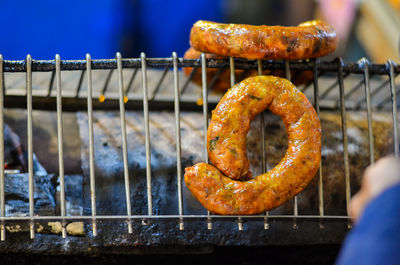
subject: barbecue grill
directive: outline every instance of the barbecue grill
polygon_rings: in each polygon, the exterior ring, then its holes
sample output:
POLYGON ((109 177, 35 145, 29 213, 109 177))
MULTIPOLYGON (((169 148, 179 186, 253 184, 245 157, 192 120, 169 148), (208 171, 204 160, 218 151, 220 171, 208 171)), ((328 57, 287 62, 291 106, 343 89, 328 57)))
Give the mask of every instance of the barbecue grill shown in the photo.
MULTIPOLYGON (((4 169, 4 152, 0 152, 0 241, 6 241, 6 225, 18 223, 28 225, 30 239, 34 238, 40 223, 55 221, 61 223, 61 237, 67 237, 67 223, 82 221, 90 229, 87 236, 94 237, 102 235, 98 228, 99 223, 108 222, 122 227, 126 234, 140 233, 135 225, 149 226, 155 222, 172 224, 173 233, 184 230, 194 222, 205 230, 218 230, 221 223, 233 224, 239 232, 248 224, 257 225, 256 231, 273 230, 272 224, 290 223, 293 231, 302 230, 298 222, 318 224, 311 229, 332 232, 326 226, 331 223, 352 227, 347 206, 351 196, 351 184, 357 180, 351 179, 347 127, 347 111, 356 111, 367 115, 369 162, 373 163, 377 155, 374 146, 373 111, 391 112, 392 124, 393 143, 391 152, 399 157, 398 122, 395 78, 400 71, 400 67, 390 60, 385 64, 373 64, 365 59, 348 64, 340 58, 330 61, 313 60, 286 61, 247 60, 238 58, 220 59, 206 59, 203 53, 199 60, 179 58, 175 52, 170 58, 147 58, 143 52, 140 58, 123 58, 118 52, 115 59, 93 60, 88 53, 85 60, 62 60, 58 54, 54 60, 34 60, 29 54, 24 61, 4 60, 0 54, 0 150, 4 150, 4 109, 20 108, 25 109, 27 116, 27 141, 29 193, 29 212, 18 216, 6 214, 6 203, 5 180, 8 176, 4 169), (286 71, 286 78, 291 79, 291 70, 312 70, 313 81, 300 87, 313 104, 318 114, 323 110, 340 111, 342 159, 345 199, 345 204, 341 205, 343 214, 330 214, 324 201, 324 184, 322 164, 330 162, 323 159, 316 177, 317 188, 314 192, 318 200, 315 214, 301 214, 297 197, 290 201, 293 210, 289 215, 270 212, 261 215, 241 216, 230 216, 214 215, 204 209, 193 213, 185 209, 186 200, 182 178, 185 158, 182 154, 181 113, 186 112, 202 113, 202 159, 208 163, 206 133, 210 112, 215 106, 221 96, 211 91, 217 76, 207 81, 206 68, 230 69, 231 84, 235 83, 235 69, 256 70, 261 73, 263 69, 282 69, 286 71), (105 111, 118 111, 123 171, 120 176, 124 189, 122 205, 126 205, 124 213, 112 214, 102 214, 96 202, 99 189, 95 167, 95 140, 94 112, 105 111), (60 214, 42 215, 35 214, 34 174, 33 163, 34 155, 33 114, 35 110, 57 111, 57 128, 59 190, 60 214), (69 130, 63 124, 63 114, 82 112, 87 118, 87 138, 82 140, 88 148, 88 180, 90 189, 84 191, 90 205, 79 215, 70 215, 67 211, 65 188, 63 137, 69 130), (165 111, 173 114, 176 156, 174 173, 176 192, 173 202, 175 208, 171 212, 160 211, 154 203, 152 160, 153 155, 152 146, 159 144, 151 140, 149 116, 151 111, 165 111), (132 169, 128 158, 131 151, 128 147, 130 139, 127 134, 127 111, 140 111, 143 118, 145 173, 145 195, 141 202, 146 205, 146 211, 139 214, 133 210, 131 188, 136 185, 132 178, 132 169), (63 86, 64 75, 72 74, 78 77, 74 85, 63 86), (191 84, 190 79, 197 73, 202 73, 202 88, 191 84), (186 78, 181 74, 180 68, 193 67, 192 73, 186 78), (43 77, 40 84, 35 84, 32 75, 41 72, 43 77), (101 70, 101 82, 93 77, 96 70, 101 70), (19 79, 27 82, 12 83, 7 81, 19 79), (148 73, 157 72, 148 82, 148 73), (94 89, 94 82, 101 89, 94 89), (200 97, 203 104, 197 104, 200 97), (345 83, 351 79, 353 84, 345 83), (162 91, 164 87, 168 87, 167 91, 162 91)), ((268 171, 266 140, 265 117, 270 114, 266 112, 261 114, 259 125, 261 158, 260 172, 268 171)), ((101 190, 108 189, 103 182, 101 190)))

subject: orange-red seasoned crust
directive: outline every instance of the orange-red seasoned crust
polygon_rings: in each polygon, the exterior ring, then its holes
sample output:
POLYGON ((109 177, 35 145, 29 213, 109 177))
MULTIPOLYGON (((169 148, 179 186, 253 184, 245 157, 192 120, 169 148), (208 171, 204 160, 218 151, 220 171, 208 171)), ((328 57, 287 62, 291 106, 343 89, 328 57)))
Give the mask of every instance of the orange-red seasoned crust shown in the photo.
POLYGON ((321 143, 321 129, 319 119, 314 109, 305 96, 295 86, 285 79, 272 76, 259 76, 248 78, 237 84, 226 93, 213 112, 207 135, 210 161, 216 166, 200 163, 185 169, 185 183, 194 196, 210 211, 217 214, 257 214, 277 207, 304 189, 314 176, 319 166, 321 143), (249 176, 249 163, 246 152, 246 136, 249 130, 251 122, 255 116, 266 108, 283 119, 288 135, 288 148, 285 155, 275 168, 250 180, 242 181, 234 180, 249 176))
POLYGON ((213 54, 251 59, 297 60, 301 59, 321 57, 333 52, 336 48, 337 44, 337 37, 333 27, 324 22, 316 20, 302 23, 295 27, 271 26, 257 26, 238 24, 225 24, 199 20, 193 25, 190 35, 190 43, 193 48, 198 51, 213 54))

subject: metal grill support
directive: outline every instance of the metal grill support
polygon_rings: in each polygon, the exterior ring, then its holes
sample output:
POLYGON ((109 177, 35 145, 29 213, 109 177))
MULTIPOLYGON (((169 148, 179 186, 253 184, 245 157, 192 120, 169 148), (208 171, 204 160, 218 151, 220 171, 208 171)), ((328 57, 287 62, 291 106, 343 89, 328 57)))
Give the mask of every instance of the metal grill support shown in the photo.
POLYGON ((94 142, 93 119, 93 110, 92 99, 93 95, 92 88, 92 62, 90 54, 87 54, 86 57, 87 84, 87 107, 88 117, 89 139, 89 154, 90 184, 91 206, 93 220, 92 218, 92 228, 93 236, 97 236, 97 225, 95 217, 96 217, 96 202, 95 179, 94 156, 94 142))
MULTIPOLYGON (((235 84, 236 83, 235 78, 235 66, 234 59, 233 57, 229 57, 230 71, 230 85, 232 88, 235 84)), ((238 217, 238 221, 237 219, 238 225, 238 229, 239 231, 243 231, 243 221, 241 217, 238 217)))
MULTIPOLYGON (((324 208, 323 187, 323 183, 322 164, 322 160, 321 158, 317 176, 318 174, 318 185, 319 205, 319 214, 322 218, 324 215, 324 208)), ((314 59, 313 69, 313 73, 314 93, 314 104, 318 117, 320 113, 319 100, 318 78, 317 64, 315 60, 314 59)), ((321 218, 320 222, 320 226, 321 230, 324 227, 321 218)))
MULTIPOLYGON (((345 176, 346 198, 346 208, 349 217, 351 214, 349 211, 349 204, 351 195, 350 186, 350 180, 349 163, 348 146, 347 123, 344 92, 343 73, 343 62, 341 58, 337 60, 339 87, 340 104, 341 116, 341 122, 342 134, 343 146, 344 164, 345 176)), ((349 221, 348 225, 349 229, 351 227, 351 223, 349 221)))
POLYGON ((61 60, 58 54, 55 56, 56 66, 56 72, 55 70, 56 75, 57 97, 57 122, 58 144, 58 150, 59 166, 60 188, 60 194, 62 225, 62 238, 66 238, 67 233, 66 230, 66 226, 64 217, 66 216, 65 193, 64 170, 63 134, 62 110, 62 100, 61 77, 61 73, 60 68, 61 60))
MULTIPOLYGON (((268 169, 266 158, 265 137, 265 112, 261 112, 260 117, 260 135, 261 141, 260 139, 261 149, 261 160, 262 158, 261 164, 262 168, 262 173, 266 172, 268 169)), ((257 65, 258 75, 262 75, 263 74, 263 70, 262 61, 260 58, 258 61, 257 59, 257 65)), ((265 230, 269 229, 269 225, 268 218, 269 213, 267 210, 265 213, 264 224, 264 228, 265 230)))
MULTIPOLYGON (((4 155, 4 98, 4 82, 3 61, 3 57, 0 53, 0 216, 5 218, 5 177, 4 166, 5 162, 4 155)), ((5 225, 3 219, 0 223, 0 240, 3 241, 5 240, 5 225)))
POLYGON ((35 238, 35 234, 33 217, 34 215, 34 186, 33 163, 33 130, 32 101, 32 67, 31 69, 32 61, 32 57, 28 54, 26 58, 27 73, 26 74, 26 87, 27 91, 26 95, 27 99, 27 132, 28 142, 28 163, 29 185, 29 215, 31 219, 30 222, 30 238, 33 239, 35 238))
MULTIPOLYGON (((142 71, 142 77, 143 99, 144 125, 145 127, 145 137, 146 159, 146 171, 147 189, 148 211, 148 215, 152 217, 152 204, 151 169, 151 165, 150 142, 149 119, 148 95, 147 74, 147 68, 146 57, 145 53, 141 53, 142 71)), ((147 224, 147 220, 143 220, 143 224, 147 224)))
POLYGON ((183 214, 183 207, 182 184, 182 174, 181 151, 181 136, 180 129, 181 131, 180 124, 180 108, 179 104, 180 100, 179 89, 178 63, 178 58, 176 52, 173 52, 172 55, 173 64, 174 84, 174 103, 175 119, 176 141, 176 149, 177 171, 177 175, 178 197, 178 209, 180 218, 179 219, 179 229, 184 231, 183 214))
MULTIPOLYGON (((206 72, 207 68, 206 61, 206 57, 204 53, 202 53, 200 58, 201 58, 202 80, 202 92, 203 114, 204 136, 204 159, 208 164, 209 162, 208 156, 207 139, 208 117, 208 103, 207 82, 207 74, 206 72)), ((211 215, 210 211, 207 211, 207 226, 208 230, 212 230, 212 224, 211 215)))
MULTIPOLYGON (((63 238, 67 236, 66 225, 67 221, 81 220, 91 222, 93 236, 97 235, 97 220, 118 220, 127 222, 128 233, 133 233, 132 223, 137 220, 146 226, 151 220, 172 219, 177 220, 179 229, 184 231, 187 220, 199 220, 206 221, 208 229, 213 229, 213 221, 220 220, 236 221, 239 232, 244 229, 244 222, 248 220, 258 220, 264 223, 264 229, 269 229, 269 220, 286 220, 293 221, 293 228, 298 230, 297 220, 317 220, 323 229, 325 220, 345 220, 351 228, 349 218, 350 212, 342 216, 325 214, 322 160, 318 174, 318 215, 299 215, 297 196, 293 200, 293 215, 273 215, 267 212, 263 215, 241 216, 228 216, 212 215, 208 210, 206 214, 190 215, 184 213, 181 132, 181 109, 190 105, 189 109, 203 110, 203 142, 204 161, 208 163, 207 138, 207 131, 209 119, 209 111, 216 103, 210 91, 221 75, 229 66, 231 87, 236 83, 235 69, 244 69, 242 76, 255 69, 261 76, 264 69, 285 69, 287 79, 291 80, 291 70, 313 70, 313 81, 302 90, 304 91, 313 84, 314 106, 319 116, 323 101, 331 96, 337 86, 339 87, 338 96, 333 99, 338 110, 340 109, 346 202, 347 210, 351 195, 346 111, 350 108, 345 104, 347 100, 364 85, 365 97, 357 101, 354 109, 359 109, 365 106, 368 122, 368 131, 370 162, 374 162, 375 157, 372 113, 375 107, 379 109, 390 104, 393 120, 394 155, 399 156, 397 97, 395 78, 400 71, 400 67, 390 60, 384 65, 371 64, 368 60, 363 59, 356 63, 344 63, 340 58, 333 62, 323 62, 316 60, 299 62, 257 61, 230 58, 225 60, 207 59, 204 53, 198 59, 180 59, 174 51, 170 58, 147 58, 143 52, 140 58, 123 59, 120 53, 116 53, 116 58, 108 60, 92 60, 90 55, 86 54, 86 60, 62 61, 58 54, 52 61, 34 61, 29 54, 24 61, 5 61, 0 54, 0 239, 5 241, 6 235, 5 223, 9 221, 25 221, 29 224, 30 238, 35 238, 35 222, 55 220, 61 222, 63 238), (149 121, 149 112, 156 104, 160 104, 159 97, 162 83, 166 81, 172 67, 173 78, 173 97, 163 101, 175 114, 177 202, 178 214, 158 215, 153 213, 152 192, 151 145, 149 121), (96 184, 93 113, 95 109, 107 108, 119 110, 121 133, 123 165, 126 206, 126 215, 97 215, 96 206, 96 184), (57 137, 60 186, 60 205, 61 211, 59 216, 35 216, 34 199, 33 143, 33 109, 42 109, 41 102, 51 102, 46 105, 57 111, 57 137), (89 165, 91 214, 80 216, 69 216, 66 211, 63 138, 63 112, 68 105, 65 101, 80 102, 68 111, 86 110, 88 117, 89 165), (4 107, 8 107, 8 99, 13 97, 17 104, 11 107, 20 107, 18 100, 25 102, 27 113, 27 135, 29 211, 26 216, 6 216, 5 202, 4 139, 4 107), (143 111, 146 158, 146 178, 147 214, 139 215, 132 213, 131 202, 126 115, 126 109, 139 109, 143 111), (16 96, 8 95, 4 83, 4 72, 26 72, 26 94, 16 96), (195 101, 185 101, 186 92, 191 78, 201 70, 201 89, 202 107, 196 107, 195 101), (50 82, 45 91, 47 96, 38 96, 32 93, 32 72, 43 71, 51 72, 50 82), (62 87, 62 74, 64 70, 80 71, 79 80, 71 98, 62 87), (92 75, 92 69, 109 70, 105 80, 101 87, 99 102, 93 100, 94 93, 92 75), (154 89, 149 92, 147 67, 163 69, 154 89), (321 93, 319 87, 319 76, 330 72, 336 73, 338 78, 321 93), (193 67, 192 71, 180 89, 179 67, 193 67), (138 89, 134 85, 135 77, 140 69, 142 74, 142 95, 139 99, 134 97, 138 89), (344 80, 354 74, 363 77, 345 93, 344 80), (383 83, 371 90, 371 78, 375 75, 389 76, 383 83), (388 84, 390 88, 390 97, 384 97, 377 105, 373 100, 388 84), (110 84, 114 71, 117 75, 118 85, 118 93, 114 95, 110 84), (123 68, 133 68, 128 84, 124 86, 123 68), (216 74, 207 80, 207 68, 217 68, 216 74), (87 80, 87 95, 81 90, 85 75, 87 80), (54 83, 56 91, 52 91, 54 83)), ((261 113, 260 119, 261 169, 265 173, 268 169, 265 139, 265 113, 261 113)))
POLYGON ((365 97, 367 109, 368 130, 369 149, 370 155, 370 160, 371 164, 374 163, 374 143, 373 139, 372 120, 372 113, 371 100, 370 83, 369 68, 369 64, 368 60, 364 59, 363 62, 364 68, 364 72, 365 92, 365 97))
MULTIPOLYGON (((298 206, 297 195, 293 197, 293 217, 294 215, 293 224, 293 229, 298 229, 297 221, 296 218, 298 215, 298 206)), ((291 81, 291 74, 290 65, 290 61, 285 61, 285 65, 286 79, 290 81, 291 81)))
POLYGON ((131 220, 128 216, 131 216, 131 212, 130 189, 129 175, 128 156, 127 140, 126 127, 125 111, 124 98, 125 98, 123 84, 122 61, 122 57, 120 53, 117 53, 116 55, 118 75, 119 100, 120 112, 121 135, 122 139, 123 167, 124 165, 124 181, 125 185, 126 203, 127 212, 128 220, 127 218, 128 232, 130 234, 133 232, 131 220))
POLYGON ((397 104, 397 100, 395 83, 394 76, 394 63, 391 61, 388 62, 389 68, 389 72, 390 88, 392 103, 392 109, 393 125, 393 129, 394 153, 396 157, 399 157, 399 152, 398 125, 397 104))

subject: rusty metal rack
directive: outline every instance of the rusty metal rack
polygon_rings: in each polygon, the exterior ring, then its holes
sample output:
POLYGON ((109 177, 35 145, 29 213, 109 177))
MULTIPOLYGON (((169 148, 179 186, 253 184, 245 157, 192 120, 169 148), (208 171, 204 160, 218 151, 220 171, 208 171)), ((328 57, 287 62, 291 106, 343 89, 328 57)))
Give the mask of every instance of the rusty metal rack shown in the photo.
MULTIPOLYGON (((35 222, 46 220, 60 221, 62 225, 62 236, 66 237, 66 222, 76 220, 88 221, 92 223, 93 236, 97 235, 97 220, 115 220, 126 221, 128 233, 133 233, 131 222, 136 219, 145 222, 154 219, 176 219, 180 229, 184 230, 184 222, 191 220, 204 220, 207 224, 208 229, 212 229, 213 220, 237 220, 239 230, 243 230, 243 221, 248 220, 256 220, 264 222, 264 228, 269 229, 269 219, 293 220, 293 228, 297 228, 297 219, 324 220, 349 220, 349 214, 341 216, 326 215, 324 211, 322 170, 318 171, 319 215, 302 215, 298 214, 297 197, 294 198, 294 211, 292 215, 272 215, 268 214, 245 216, 227 216, 213 215, 209 212, 201 215, 187 215, 183 211, 180 118, 181 109, 203 111, 204 139, 204 159, 207 163, 206 134, 210 109, 218 102, 218 97, 209 98, 209 90, 215 80, 207 80, 206 68, 230 68, 231 85, 235 84, 235 69, 256 69, 260 75, 263 69, 286 69, 286 78, 290 79, 290 70, 313 70, 313 81, 303 87, 301 91, 310 93, 310 88, 313 87, 311 94, 318 115, 321 108, 331 108, 340 110, 346 195, 347 206, 350 199, 350 182, 346 111, 350 109, 365 109, 367 113, 370 157, 370 162, 374 163, 374 150, 372 124, 372 109, 391 109, 393 117, 394 154, 399 157, 399 148, 396 93, 395 78, 400 72, 400 67, 391 61, 384 64, 371 64, 365 58, 355 63, 345 63, 340 57, 333 61, 308 60, 299 62, 250 60, 231 58, 224 60, 207 59, 203 53, 199 60, 179 58, 175 52, 170 58, 147 58, 143 52, 140 58, 124 59, 118 52, 115 59, 101 60, 92 60, 90 55, 86 54, 86 60, 62 60, 58 54, 54 60, 33 60, 29 54, 24 61, 7 61, 0 54, 0 150, 4 150, 4 108, 26 108, 27 112, 28 163, 29 183, 29 213, 25 216, 5 216, 5 191, 4 152, 0 151, 0 224, 1 240, 5 240, 5 223, 13 221, 29 221, 31 238, 35 237, 35 222), (107 110, 119 110, 120 116, 126 202, 126 215, 97 215, 96 210, 94 152, 93 111, 98 109, 107 110), (176 156, 178 203, 179 214, 175 215, 156 215, 152 213, 151 156, 149 126, 149 109, 164 109, 173 110, 175 114, 176 142, 176 156), (32 109, 57 110, 57 122, 61 212, 60 216, 37 216, 34 211, 33 146, 32 109), (88 113, 90 171, 91 215, 81 216, 67 216, 65 203, 63 145, 63 129, 62 125, 63 111, 76 111, 84 109, 88 113), (136 215, 131 212, 127 141, 125 114, 126 110, 142 110, 144 116, 148 213, 144 215, 136 215), (110 69, 101 93, 105 96, 113 70, 117 72, 118 84, 118 93, 109 97, 104 104, 93 99, 92 71, 97 69, 110 69), (15 94, 5 87, 5 73, 21 72, 26 73, 26 85, 24 93, 15 94), (37 95, 32 92, 32 72, 52 72, 50 84, 45 94, 37 95), (201 93, 203 102, 202 106, 196 105, 196 98, 185 94, 187 85, 196 71, 201 71, 202 77, 201 93), (69 95, 63 94, 61 75, 62 71, 79 71, 81 75, 77 86, 73 93, 69 95), (158 88, 171 68, 173 72, 173 96, 157 97, 158 88), (147 68, 165 69, 157 86, 150 92, 147 78, 147 68), (351 73, 364 76, 355 86, 345 92, 344 81, 351 73), (319 77, 324 75, 335 76, 335 82, 322 92, 319 88, 319 77), (140 71, 142 80, 142 96, 135 96, 132 92, 132 84, 140 71), (363 86, 365 90, 365 97, 348 106, 346 100, 363 86), (178 68, 193 67, 192 75, 181 85, 178 68), (371 91, 370 80, 372 75, 381 77, 381 84, 371 91), (390 88, 378 102, 372 101, 372 97, 383 90, 388 84, 390 88), (338 85, 338 94, 334 95, 330 105, 321 104, 338 85), (126 86, 124 82, 123 69, 134 69, 126 86), (86 74, 86 94, 82 94, 83 81, 86 74), (54 85, 56 93, 52 93, 54 85)), ((262 172, 266 171, 266 151, 263 143, 265 126, 261 118, 262 172)))

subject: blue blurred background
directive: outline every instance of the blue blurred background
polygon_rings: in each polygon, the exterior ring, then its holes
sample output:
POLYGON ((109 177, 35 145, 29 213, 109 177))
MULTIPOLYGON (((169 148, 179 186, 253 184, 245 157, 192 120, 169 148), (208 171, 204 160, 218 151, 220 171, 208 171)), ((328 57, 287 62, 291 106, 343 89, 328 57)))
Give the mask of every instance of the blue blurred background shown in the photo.
MULTIPOLYGON (((59 53, 62 59, 81 59, 89 52, 94 59, 113 58, 118 50, 125 57, 138 57, 143 50, 150 57, 169 57, 174 50, 181 57, 189 46, 189 35, 191 26, 199 19, 214 21, 260 25, 296 25, 304 21, 316 18, 321 18, 334 25, 338 30, 340 41, 336 54, 353 61, 363 56, 367 57, 375 51, 380 50, 386 51, 390 48, 381 49, 369 48, 367 55, 360 43, 368 44, 367 38, 358 43, 359 34, 355 34, 361 8, 358 0, 192 0, 62 0, 58 1, 52 0, 1 0, 0 5, 0 53, 8 60, 23 60, 29 52, 34 59, 54 59, 54 54, 59 53)), ((395 52, 384 56, 378 55, 371 58, 378 62, 381 57, 396 59, 397 52, 396 43, 395 52)), ((388 27, 383 25, 383 29, 388 27)))
POLYGON ((192 24, 199 19, 205 19, 218 21, 222 20, 221 1, 209 0, 195 1, 129 0, 71 0, 65 1, 43 0, 32 1, 26 0, 15 1, 11 0, 1 0, 0 5, 1 14, 0 19, 0 53, 7 59, 24 59, 29 52, 33 58, 48 59, 53 59, 56 53, 60 53, 63 59, 74 59, 83 58, 88 51, 95 58, 114 58, 116 51, 122 51, 124 56, 137 56, 142 51, 146 52, 149 57, 163 57, 170 56, 173 50, 182 55, 189 46, 189 34, 192 24))

